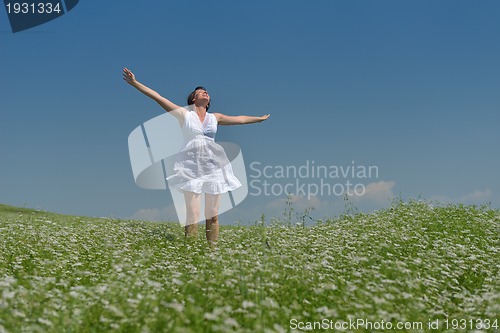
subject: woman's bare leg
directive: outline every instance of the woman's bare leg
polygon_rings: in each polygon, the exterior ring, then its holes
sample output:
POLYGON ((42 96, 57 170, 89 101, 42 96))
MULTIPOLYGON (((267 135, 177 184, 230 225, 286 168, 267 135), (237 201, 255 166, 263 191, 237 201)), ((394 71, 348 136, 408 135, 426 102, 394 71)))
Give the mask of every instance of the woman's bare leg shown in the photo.
POLYGON ((185 203, 186 209, 186 213, 185 236, 188 237, 197 237, 198 233, 198 223, 200 214, 201 204, 201 194, 190 192, 184 192, 185 203))
POLYGON ((211 245, 215 245, 218 240, 219 231, 218 216, 218 212, 220 204, 220 195, 205 194, 205 207, 206 229, 206 236, 207 240, 211 245))

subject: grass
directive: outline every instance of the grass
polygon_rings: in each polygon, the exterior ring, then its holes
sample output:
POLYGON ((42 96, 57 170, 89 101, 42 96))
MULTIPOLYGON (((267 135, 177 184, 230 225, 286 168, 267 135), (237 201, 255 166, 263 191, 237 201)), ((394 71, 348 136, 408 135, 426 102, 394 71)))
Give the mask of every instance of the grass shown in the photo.
POLYGON ((348 214, 307 227, 274 220, 272 225, 222 226, 217 249, 208 248, 202 229, 198 240, 185 239, 179 223, 159 223, 67 216, 0 205, 0 332, 272 332, 333 331, 341 325, 349 331, 430 331, 430 323, 437 323, 434 332, 473 331, 482 323, 490 326, 489 332, 497 332, 500 325, 500 212, 486 207, 456 205, 440 207, 417 201, 405 202, 398 201, 386 210, 365 214, 348 214), (405 323, 406 328, 396 330, 396 325, 405 323))

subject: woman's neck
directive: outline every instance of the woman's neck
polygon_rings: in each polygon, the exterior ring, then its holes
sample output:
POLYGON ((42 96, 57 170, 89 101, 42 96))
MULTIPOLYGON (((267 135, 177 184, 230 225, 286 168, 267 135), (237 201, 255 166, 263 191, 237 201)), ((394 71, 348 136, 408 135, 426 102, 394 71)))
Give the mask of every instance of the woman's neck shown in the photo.
POLYGON ((194 111, 195 111, 200 115, 204 115, 207 111, 206 112, 206 107, 204 106, 198 106, 194 105, 194 111))

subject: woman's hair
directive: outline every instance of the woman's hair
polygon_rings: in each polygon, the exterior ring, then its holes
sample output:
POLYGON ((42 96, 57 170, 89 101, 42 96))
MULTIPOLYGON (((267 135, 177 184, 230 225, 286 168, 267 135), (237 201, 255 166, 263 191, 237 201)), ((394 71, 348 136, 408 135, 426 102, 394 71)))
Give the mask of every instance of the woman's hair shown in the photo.
MULTIPOLYGON (((187 98, 187 104, 190 105, 194 104, 193 100, 195 96, 195 94, 197 90, 207 90, 202 86, 198 86, 191 92, 187 98)), ((210 106, 210 102, 209 102, 206 108, 207 112, 210 106)))

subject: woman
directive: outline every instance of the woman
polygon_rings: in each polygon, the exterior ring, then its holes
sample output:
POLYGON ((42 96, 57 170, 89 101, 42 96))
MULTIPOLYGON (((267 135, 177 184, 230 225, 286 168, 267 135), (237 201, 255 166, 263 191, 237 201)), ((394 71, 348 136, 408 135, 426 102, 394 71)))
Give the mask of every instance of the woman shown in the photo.
POLYGON ((210 97, 206 89, 202 87, 196 87, 187 98, 188 108, 180 107, 151 89, 137 81, 134 74, 125 67, 123 73, 124 80, 142 93, 156 101, 165 110, 177 118, 183 134, 185 146, 182 151, 178 154, 174 167, 175 174, 167 178, 170 186, 177 188, 184 193, 186 209, 186 216, 185 235, 197 237, 197 224, 199 220, 201 203, 201 194, 205 193, 206 238, 209 243, 214 244, 218 239, 219 228, 218 219, 218 211, 220 204, 220 194, 236 189, 241 185, 233 173, 228 159, 222 147, 215 143, 214 139, 217 129, 217 125, 235 125, 256 123, 266 120, 270 114, 259 117, 251 116, 230 116, 219 113, 207 113, 210 106, 210 97))

